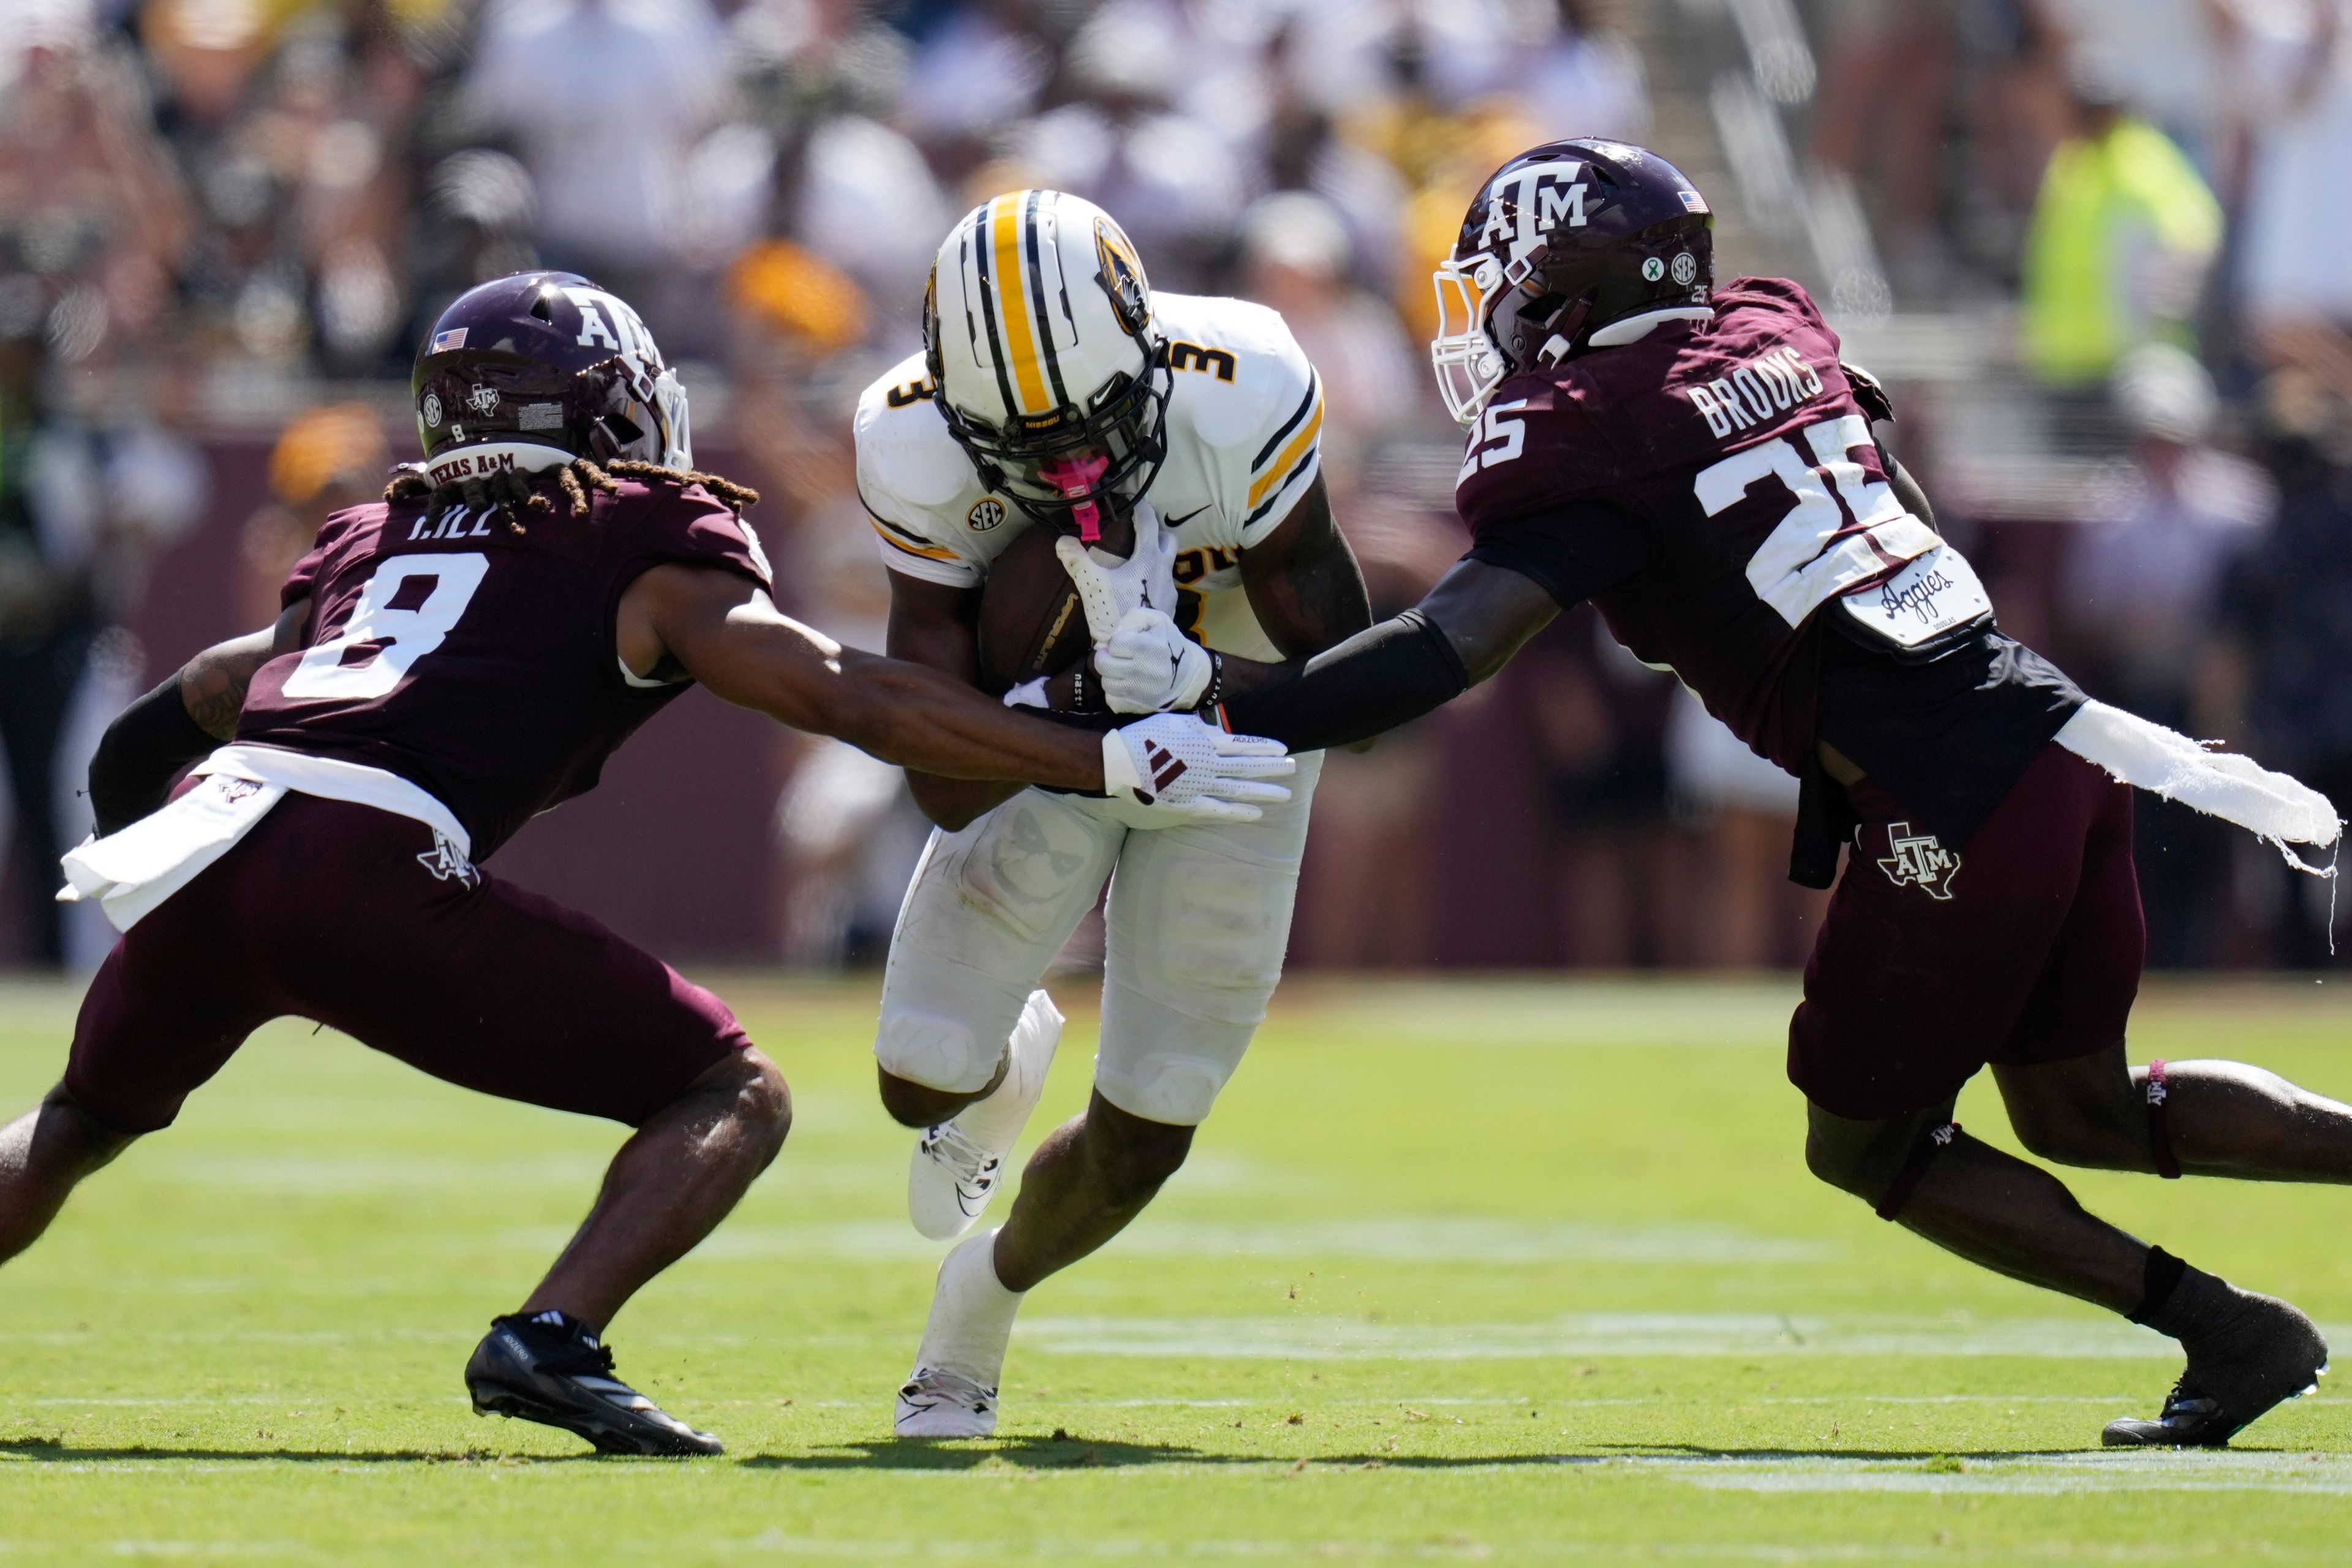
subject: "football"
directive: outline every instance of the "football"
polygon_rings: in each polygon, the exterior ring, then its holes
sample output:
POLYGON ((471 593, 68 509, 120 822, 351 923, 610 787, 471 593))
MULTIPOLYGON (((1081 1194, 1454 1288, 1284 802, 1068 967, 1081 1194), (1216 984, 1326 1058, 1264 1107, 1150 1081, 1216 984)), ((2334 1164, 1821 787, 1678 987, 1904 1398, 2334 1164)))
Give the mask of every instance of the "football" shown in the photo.
POLYGON ((982 595, 977 630, 980 669, 984 689, 996 695, 1032 679, 1056 675, 1075 663, 1090 647, 1090 637, 1077 591, 1055 552, 1055 530, 1034 525, 1024 531, 992 563, 982 595))

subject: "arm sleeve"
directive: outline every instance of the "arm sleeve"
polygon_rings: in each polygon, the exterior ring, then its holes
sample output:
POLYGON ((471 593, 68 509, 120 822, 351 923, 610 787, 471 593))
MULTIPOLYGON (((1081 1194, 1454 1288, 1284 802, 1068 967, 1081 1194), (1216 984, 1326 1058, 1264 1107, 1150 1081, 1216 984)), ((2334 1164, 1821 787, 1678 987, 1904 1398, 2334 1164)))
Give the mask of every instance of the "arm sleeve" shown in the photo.
POLYGON ((1466 668, 1443 631, 1415 609, 1374 626, 1308 661, 1297 676, 1261 689, 1236 694, 1221 706, 1229 731, 1282 741, 1291 752, 1313 751, 1367 739, 1428 713, 1465 690, 1470 683, 1466 668))
POLYGON ((1651 546, 1647 525, 1633 512, 1601 500, 1580 500, 1486 525, 1465 557, 1526 575, 1546 589, 1563 611, 1633 575, 1647 564, 1651 546))
POLYGON ((213 751, 219 743, 187 713, 177 671, 131 704, 110 724, 89 766, 89 791, 98 836, 108 837, 163 806, 179 772, 213 751))

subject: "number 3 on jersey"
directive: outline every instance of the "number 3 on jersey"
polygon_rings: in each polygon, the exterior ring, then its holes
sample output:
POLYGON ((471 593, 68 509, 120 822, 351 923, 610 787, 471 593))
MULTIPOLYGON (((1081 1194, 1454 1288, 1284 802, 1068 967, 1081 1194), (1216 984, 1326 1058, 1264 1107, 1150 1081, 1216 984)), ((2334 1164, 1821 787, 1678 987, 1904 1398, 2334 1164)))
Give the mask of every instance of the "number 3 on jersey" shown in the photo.
POLYGON ((408 674, 416 661, 441 645, 479 588, 489 566, 487 555, 478 552, 396 556, 383 561, 365 585, 347 624, 338 636, 308 650, 283 689, 293 700, 363 701, 388 696, 408 674))

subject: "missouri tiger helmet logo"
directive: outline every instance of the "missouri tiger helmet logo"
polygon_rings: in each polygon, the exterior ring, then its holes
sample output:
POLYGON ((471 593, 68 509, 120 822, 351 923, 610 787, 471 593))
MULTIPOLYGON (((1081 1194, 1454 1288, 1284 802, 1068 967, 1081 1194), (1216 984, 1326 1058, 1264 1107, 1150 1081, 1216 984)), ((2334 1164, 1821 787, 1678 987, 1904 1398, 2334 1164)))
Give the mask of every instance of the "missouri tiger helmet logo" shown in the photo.
POLYGON ((1108 295, 1120 325, 1131 336, 1141 337, 1150 321, 1149 288, 1141 262, 1129 238, 1118 226, 1108 218, 1097 218, 1096 226, 1097 250, 1100 265, 1097 279, 1108 295))

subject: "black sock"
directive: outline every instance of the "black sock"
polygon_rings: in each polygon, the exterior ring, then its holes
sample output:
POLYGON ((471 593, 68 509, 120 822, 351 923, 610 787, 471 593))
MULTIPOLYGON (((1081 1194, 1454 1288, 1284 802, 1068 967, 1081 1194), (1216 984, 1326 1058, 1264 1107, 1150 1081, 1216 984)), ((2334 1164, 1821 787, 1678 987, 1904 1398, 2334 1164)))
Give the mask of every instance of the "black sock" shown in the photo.
POLYGON ((2195 1268, 2160 1248, 2151 1248, 2145 1273, 2144 1299, 2138 1310, 2129 1314, 2129 1319, 2182 1342, 2192 1341, 2233 1316, 2239 1295, 2225 1280, 2195 1268))
POLYGON ((2189 1268, 2184 1262, 2160 1247, 2151 1247, 2145 1264, 2143 1295, 2139 1307, 2126 1315, 2133 1322, 2154 1327, 2156 1315, 2162 1310, 2175 1291, 2189 1268))

